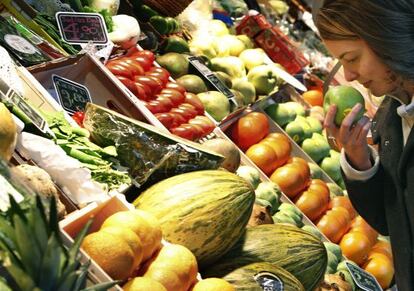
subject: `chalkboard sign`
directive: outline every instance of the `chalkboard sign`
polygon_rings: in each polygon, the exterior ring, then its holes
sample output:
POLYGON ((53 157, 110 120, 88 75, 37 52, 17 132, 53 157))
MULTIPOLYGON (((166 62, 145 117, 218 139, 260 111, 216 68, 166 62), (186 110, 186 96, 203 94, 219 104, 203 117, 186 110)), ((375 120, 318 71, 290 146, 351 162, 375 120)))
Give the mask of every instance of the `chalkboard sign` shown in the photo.
POLYGON ((227 87, 199 58, 194 56, 192 56, 188 58, 190 63, 191 63, 203 77, 209 81, 216 90, 222 93, 228 98, 230 99, 235 97, 233 93, 227 87))
POLYGON ((11 97, 7 100, 11 102, 22 111, 39 130, 43 132, 46 132, 46 128, 47 124, 43 117, 32 108, 18 93, 14 92, 9 96, 11 97))
POLYGON ((283 291, 284 289, 284 285, 280 278, 274 274, 269 272, 260 272, 254 276, 254 279, 261 288, 265 291, 283 291))
POLYGON ((56 18, 61 36, 64 41, 71 44, 85 44, 91 42, 95 44, 107 44, 109 40, 108 39, 108 35, 105 23, 103 18, 100 14, 96 13, 86 13, 64 12, 56 12, 56 18))
POLYGON ((346 265, 355 283, 362 289, 368 291, 382 291, 382 289, 377 281, 374 276, 373 276, 369 273, 355 265, 348 262, 346 262, 346 265))
POLYGON ((72 114, 78 111, 84 111, 87 103, 92 101, 90 94, 87 88, 82 85, 67 79, 61 77, 57 75, 52 75, 53 83, 58 96, 58 100, 64 110, 72 114))

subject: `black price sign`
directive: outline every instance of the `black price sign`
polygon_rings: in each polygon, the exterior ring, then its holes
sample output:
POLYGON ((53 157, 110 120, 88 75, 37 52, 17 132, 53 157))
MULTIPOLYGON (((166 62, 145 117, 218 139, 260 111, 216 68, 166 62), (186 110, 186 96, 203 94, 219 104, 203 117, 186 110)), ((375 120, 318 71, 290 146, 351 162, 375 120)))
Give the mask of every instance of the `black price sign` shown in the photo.
POLYGON ((54 86, 58 96, 58 100, 64 110, 72 114, 78 111, 84 111, 87 103, 92 101, 90 94, 88 90, 85 86, 53 74, 52 78, 54 86))
POLYGON ((274 274, 269 272, 260 272, 254 276, 254 279, 261 288, 265 291, 283 291, 284 289, 284 285, 280 278, 274 274))
POLYGON ((216 88, 219 92, 223 93, 226 97, 230 99, 235 97, 233 93, 227 88, 225 84, 223 84, 219 78, 197 57, 193 56, 192 56, 188 58, 190 63, 195 67, 200 74, 212 84, 214 88, 216 88))
POLYGON ((382 289, 376 279, 371 274, 360 268, 346 261, 346 265, 355 283, 362 289, 368 291, 382 291, 382 289))
POLYGON ((41 115, 34 110, 20 95, 15 92, 10 95, 9 101, 11 102, 22 111, 39 130, 43 132, 46 132, 46 127, 47 123, 46 122, 41 115))
POLYGON ((57 12, 56 17, 60 33, 64 41, 71 44, 85 44, 91 42, 95 44, 106 44, 109 42, 108 35, 105 23, 103 18, 100 14, 96 13, 87 13, 65 12, 57 12))

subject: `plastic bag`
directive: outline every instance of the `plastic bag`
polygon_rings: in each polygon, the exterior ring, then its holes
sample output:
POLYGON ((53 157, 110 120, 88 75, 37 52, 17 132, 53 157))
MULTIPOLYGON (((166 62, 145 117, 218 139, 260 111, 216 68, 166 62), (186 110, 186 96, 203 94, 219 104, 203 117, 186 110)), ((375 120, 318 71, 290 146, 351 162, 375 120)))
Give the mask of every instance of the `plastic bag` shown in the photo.
POLYGON ((178 174, 200 170, 215 169, 219 168, 224 158, 225 157, 206 150, 197 144, 169 134, 162 133, 153 126, 131 119, 105 108, 89 103, 86 108, 84 123, 84 127, 89 130, 94 141, 101 146, 115 145, 121 165, 128 168, 128 172, 135 186, 140 187, 144 184, 149 185, 178 174))

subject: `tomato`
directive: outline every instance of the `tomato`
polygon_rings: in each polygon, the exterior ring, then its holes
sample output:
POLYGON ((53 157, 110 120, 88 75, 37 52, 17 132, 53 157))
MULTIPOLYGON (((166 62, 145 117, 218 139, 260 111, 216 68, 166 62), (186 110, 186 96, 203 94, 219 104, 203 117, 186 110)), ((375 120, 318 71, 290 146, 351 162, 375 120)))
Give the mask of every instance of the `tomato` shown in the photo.
POLYGON ((319 179, 312 179, 309 186, 307 190, 310 191, 316 192, 322 199, 322 202, 327 204, 328 205, 330 198, 330 192, 328 187, 325 182, 319 179))
POLYGON ((328 206, 328 202, 321 196, 316 192, 308 190, 300 194, 295 203, 298 208, 312 221, 316 221, 326 210, 328 206))
POLYGON ((233 126, 231 130, 231 136, 233 141, 245 152, 250 146, 255 144, 262 140, 269 132, 269 127, 267 117, 263 114, 254 112, 248 114, 237 121, 233 126))
POLYGON ((209 121, 204 120, 202 119, 194 118, 190 120, 189 119, 188 123, 191 124, 197 125, 201 127, 202 128, 204 133, 203 136, 207 135, 213 131, 215 127, 213 123, 209 121))
POLYGON ((118 76, 122 76, 132 80, 133 79, 133 75, 131 71, 127 68, 126 67, 116 63, 112 63, 112 62, 108 64, 107 65, 108 70, 112 72, 114 75, 118 76))
POLYGON ((340 245, 343 255, 345 256, 359 265, 363 264, 368 257, 368 254, 371 248, 371 244, 367 236, 363 234, 358 232, 350 233, 345 234, 340 243, 340 245))
POLYGON ((155 60, 155 56, 153 52, 148 50, 141 50, 143 51, 139 51, 133 52, 132 56, 140 56, 148 59, 152 62, 156 61, 155 60))
POLYGON ((122 66, 129 70, 133 76, 138 75, 142 75, 144 74, 144 70, 143 69, 139 64, 139 63, 133 60, 122 58, 123 59, 118 59, 111 62, 111 64, 117 65, 115 64, 117 64, 122 66))
POLYGON ((169 113, 173 118, 173 122, 174 126, 172 127, 176 127, 186 122, 186 120, 181 114, 172 112, 169 112, 169 113))
POLYGON ((141 67, 143 68, 145 72, 149 70, 152 66, 153 64, 153 60, 151 60, 145 57, 141 56, 138 55, 138 56, 134 54, 130 57, 129 58, 138 62, 141 67))
POLYGON ((172 101, 167 97, 163 96, 158 96, 155 100, 160 102, 162 104, 167 108, 167 111, 171 110, 173 107, 174 106, 172 101))
POLYGON ((171 129, 173 127, 174 123, 174 117, 172 114, 168 113, 156 113, 155 116, 167 129, 171 129))
POLYGON ((153 77, 149 76, 135 76, 135 81, 139 83, 144 84, 150 87, 152 95, 158 94, 162 89, 162 84, 160 81, 153 77))
POLYGON ((144 74, 147 76, 152 76, 157 78, 162 81, 163 86, 165 86, 168 81, 168 77, 166 77, 163 73, 157 72, 156 72, 149 71, 144 74))
POLYGON ((143 101, 148 101, 152 100, 147 96, 145 89, 140 86, 136 83, 134 83, 134 85, 136 89, 137 93, 135 95, 137 98, 143 101))
POLYGON ((199 113, 197 114, 203 115, 204 113, 204 106, 203 104, 196 94, 190 93, 185 93, 185 102, 193 105, 197 111, 199 113))
POLYGON ((187 93, 186 92, 186 89, 182 86, 175 82, 169 82, 167 83, 165 88, 168 89, 173 89, 178 91, 182 93, 183 94, 187 93))
POLYGON ((341 206, 347 209, 350 214, 351 218, 352 219, 356 217, 357 215, 357 213, 352 204, 349 198, 345 196, 337 196, 332 199, 330 204, 331 206, 331 208, 341 206))
POLYGON ((156 96, 163 96, 167 97, 173 102, 174 106, 175 107, 181 104, 182 102, 182 98, 183 100, 182 96, 174 94, 166 93, 161 93, 156 96))
POLYGON ((194 117, 191 111, 186 108, 175 108, 171 109, 172 114, 173 113, 177 113, 184 117, 184 118, 186 122, 192 118, 194 117))
POLYGON ((190 117, 190 119, 195 117, 196 115, 197 117, 197 112, 196 108, 192 105, 188 103, 183 103, 177 107, 180 109, 184 109, 191 113, 192 117, 190 117))
POLYGON ((190 140, 194 140, 194 131, 192 128, 184 127, 179 126, 179 127, 174 128, 170 130, 172 134, 174 134, 183 138, 190 140))
POLYGON ((116 76, 118 79, 119 80, 130 90, 133 94, 137 96, 138 92, 134 82, 130 79, 126 77, 122 76, 116 76))
POLYGON ((75 112, 72 116, 72 119, 81 127, 83 127, 83 121, 85 117, 84 112, 79 111, 75 112))
POLYGON ((127 51, 125 55, 128 56, 134 55, 135 53, 139 52, 139 50, 137 46, 137 45, 130 47, 127 51))
POLYGON ((198 125, 192 124, 187 124, 189 123, 180 125, 180 127, 187 128, 191 129, 193 131, 194 135, 194 140, 198 139, 204 136, 204 131, 202 127, 198 125))
POLYGON ((164 81, 165 81, 165 84, 167 84, 169 80, 170 74, 165 68, 159 67, 151 67, 149 71, 146 73, 151 73, 162 76, 164 81))
POLYGON ((389 287, 391 283, 394 276, 394 268, 392 260, 386 256, 382 254, 375 254, 375 256, 371 256, 363 266, 364 270, 368 272, 374 276, 377 280, 381 287, 385 290, 389 287))
POLYGON ((174 104, 175 102, 176 106, 184 102, 185 98, 185 97, 180 91, 173 89, 167 89, 165 88, 161 90, 161 94, 165 95, 164 94, 172 96, 171 98, 174 99, 174 104))
POLYGON ((147 102, 147 104, 145 105, 151 112, 155 114, 156 113, 160 113, 167 112, 168 110, 167 106, 159 101, 155 100, 150 100, 152 101, 147 102))
POLYGON ((140 87, 145 93, 146 99, 151 100, 155 99, 153 97, 153 96, 151 88, 147 85, 139 82, 135 82, 136 87, 140 87))
POLYGON ((269 175, 273 173, 277 166, 277 156, 273 148, 265 144, 259 144, 261 143, 253 145, 246 151, 246 155, 267 175, 269 175))
POLYGON ((270 177, 271 180, 278 185, 283 192, 290 198, 296 197, 300 192, 306 188, 308 182, 303 175, 302 169, 298 167, 293 164, 288 164, 285 165, 276 169, 270 177))

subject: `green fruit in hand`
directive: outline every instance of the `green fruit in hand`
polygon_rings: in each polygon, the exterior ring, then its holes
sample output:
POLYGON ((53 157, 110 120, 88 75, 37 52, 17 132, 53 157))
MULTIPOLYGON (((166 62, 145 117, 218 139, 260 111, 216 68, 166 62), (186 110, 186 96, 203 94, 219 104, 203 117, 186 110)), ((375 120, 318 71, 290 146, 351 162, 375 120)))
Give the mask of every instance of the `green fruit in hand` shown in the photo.
POLYGON ((334 104, 337 106, 337 110, 334 121, 337 126, 340 126, 343 120, 346 116, 352 109, 358 103, 362 104, 362 109, 358 113, 354 121, 355 123, 363 116, 365 109, 365 104, 364 99, 360 92, 354 88, 349 86, 341 85, 342 86, 331 87, 327 92, 324 98, 324 109, 326 113, 330 105, 334 104))

